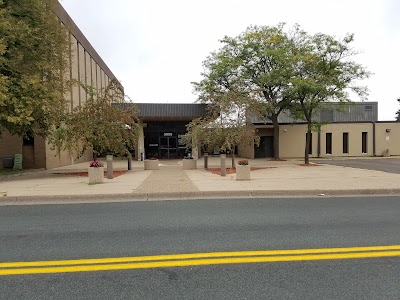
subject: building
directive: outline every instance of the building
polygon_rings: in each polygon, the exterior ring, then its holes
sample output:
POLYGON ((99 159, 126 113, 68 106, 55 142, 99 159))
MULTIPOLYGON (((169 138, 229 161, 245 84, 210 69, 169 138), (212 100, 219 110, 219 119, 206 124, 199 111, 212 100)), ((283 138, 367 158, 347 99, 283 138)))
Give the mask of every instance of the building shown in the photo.
MULTIPOLYGON (((140 138, 135 153, 135 159, 151 158, 152 157, 163 159, 172 159, 183 158, 186 154, 187 150, 185 145, 182 141, 182 137, 186 132, 186 125, 194 119, 206 116, 206 104, 165 104, 137 103, 139 113, 138 117, 140 121, 140 138)), ((123 108, 132 104, 126 103, 114 104, 115 106, 123 108)), ((192 149, 192 153, 198 153, 197 149, 192 149)))
MULTIPOLYGON (((313 131, 310 150, 310 157, 382 156, 400 155, 400 122, 384 122, 378 121, 378 102, 359 102, 342 106, 331 104, 316 114, 315 121, 325 122, 319 131, 313 131)), ((186 131, 186 126, 192 119, 206 116, 206 104, 160 104, 138 103, 141 136, 135 151, 135 159, 141 159, 155 157, 163 159, 183 158, 186 154, 186 147, 181 140, 186 131)), ((98 90, 104 89, 115 76, 60 4, 57 4, 56 13, 61 23, 68 31, 71 43, 69 61, 70 68, 66 75, 70 79, 92 86, 98 90)), ((90 160, 92 154, 87 152, 79 158, 66 152, 56 153, 45 138, 37 136, 29 140, 4 132, 0 138, 0 168, 4 168, 2 159, 23 153, 23 168, 44 168, 48 169, 90 160)), ((298 120, 293 120, 288 113, 282 113, 279 118, 279 127, 280 158, 299 158, 304 156, 306 124, 298 120)), ((252 122, 255 126, 260 137, 260 145, 238 145, 238 155, 247 158, 262 158, 273 157, 273 146, 274 136, 272 124, 269 120, 253 118, 252 122)), ((88 96, 82 87, 74 85, 66 95, 69 103, 67 110, 71 111, 84 104, 88 96)), ((193 148, 192 152, 194 156, 200 156, 199 149, 193 148)), ((117 103, 113 105, 130 105, 125 103, 117 103)))
MULTIPOLYGON (((323 122, 320 131, 312 131, 310 149, 310 157, 350 157, 379 156, 400 155, 400 123, 393 121, 378 121, 378 102, 357 102, 343 105, 335 103, 330 104, 316 114, 314 121, 323 122)), ((307 123, 291 119, 290 114, 284 113, 279 117, 279 145, 281 158, 295 158, 304 157, 304 152, 306 139, 307 123)), ((273 144, 274 138, 273 127, 270 121, 253 118, 252 121, 255 126, 260 137, 260 145, 239 146, 238 156, 249 158, 258 158, 273 157, 273 144)))
MULTIPOLYGON (((57 2, 55 12, 61 23, 68 31, 71 43, 69 61, 69 72, 66 73, 67 78, 75 80, 84 84, 93 86, 96 90, 103 90, 110 82, 116 78, 112 72, 90 43, 71 18, 61 5, 57 2)), ((0 137, 0 168, 3 167, 3 157, 12 157, 18 153, 23 153, 23 168, 44 168, 48 169, 89 160, 91 157, 91 153, 87 153, 78 159, 73 155, 67 152, 57 153, 51 149, 51 145, 43 137, 35 136, 33 139, 25 140, 20 137, 11 135, 6 132, 0 137)), ((70 111, 86 102, 88 97, 84 89, 80 86, 74 84, 66 96, 69 103, 68 110, 70 111)))
MULTIPOLYGON (((400 122, 384 122, 378 121, 378 102, 357 102, 344 105, 334 103, 327 105, 315 115, 314 120, 323 123, 319 132, 313 130, 311 138, 310 157, 351 157, 400 155, 400 122)), ((206 104, 160 104, 138 103, 141 135, 135 154, 135 159, 140 159, 154 157, 163 159, 184 158, 186 148, 180 138, 186 131, 186 126, 192 119, 206 116, 206 104)), ((305 142, 307 127, 306 123, 292 118, 289 113, 284 112, 279 116, 280 130, 279 138, 281 158, 299 158, 304 157, 305 142)), ((260 138, 260 145, 238 145, 238 156, 246 158, 263 158, 274 157, 273 146, 274 136, 272 123, 268 120, 253 118, 252 122, 255 127, 260 138)), ((192 149, 194 156, 203 154, 196 149, 192 149)), ((123 106, 131 104, 116 104, 123 106)))

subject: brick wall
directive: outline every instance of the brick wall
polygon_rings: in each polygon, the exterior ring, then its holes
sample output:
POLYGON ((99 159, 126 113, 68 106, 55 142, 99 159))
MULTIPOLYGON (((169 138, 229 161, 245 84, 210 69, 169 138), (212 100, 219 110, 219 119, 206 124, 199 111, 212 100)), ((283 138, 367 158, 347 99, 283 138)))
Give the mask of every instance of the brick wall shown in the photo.
POLYGON ((14 157, 15 154, 21 154, 23 153, 22 148, 22 138, 18 137, 19 136, 11 135, 8 131, 4 131, 0 137, 0 168, 3 168, 3 160, 1 160, 5 157, 14 157))
POLYGON ((35 160, 35 168, 46 168, 46 143, 44 138, 40 136, 35 136, 34 150, 35 160))

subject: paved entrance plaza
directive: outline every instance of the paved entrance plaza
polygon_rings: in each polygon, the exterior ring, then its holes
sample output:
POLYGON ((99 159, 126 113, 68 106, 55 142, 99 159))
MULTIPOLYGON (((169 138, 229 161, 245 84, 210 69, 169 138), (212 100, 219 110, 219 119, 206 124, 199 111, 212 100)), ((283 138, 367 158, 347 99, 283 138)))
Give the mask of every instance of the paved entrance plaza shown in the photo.
MULTIPOLYGON (((1 197, 1 201, 21 201, 38 198, 43 199, 68 199, 72 201, 81 197, 94 200, 109 199, 133 199, 140 200, 174 198, 190 198, 225 197, 249 197, 283 195, 293 196, 298 195, 317 195, 387 194, 400 193, 400 174, 394 174, 381 171, 369 170, 324 164, 319 164, 315 166, 301 166, 302 160, 273 161, 265 159, 249 160, 251 166, 260 169, 251 171, 251 181, 235 181, 235 174, 229 174, 224 177, 214 174, 203 167, 203 159, 198 159, 197 170, 182 170, 182 160, 160 160, 160 170, 144 170, 143 161, 133 161, 131 171, 127 171, 127 161, 118 159, 113 162, 114 170, 126 170, 124 174, 113 179, 104 179, 104 184, 88 185, 88 177, 75 176, 70 173, 86 171, 89 163, 84 163, 48 170, 44 170, 17 176, 3 176, 0 181, 0 192, 8 197, 1 197)), ((218 168, 220 161, 218 157, 209 157, 209 168, 218 168)), ((227 159, 227 166, 231 161, 227 159)))

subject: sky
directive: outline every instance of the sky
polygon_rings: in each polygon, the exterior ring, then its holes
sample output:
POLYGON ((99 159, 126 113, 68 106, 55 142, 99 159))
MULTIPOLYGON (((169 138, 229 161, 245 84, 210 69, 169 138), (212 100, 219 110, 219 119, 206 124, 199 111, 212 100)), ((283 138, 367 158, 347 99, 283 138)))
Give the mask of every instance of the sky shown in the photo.
MULTIPOLYGON (((354 57, 355 61, 364 65, 373 75, 362 83, 370 89, 368 101, 379 101, 378 109, 379 121, 394 120, 396 112, 400 107, 396 99, 400 97, 400 0, 281 0, 277 1, 265 0, 204 0, 200 1, 166 0, 60 0, 60 2, 95 49, 123 85, 128 96, 136 103, 194 103, 196 99, 191 82, 201 81, 202 63, 212 51, 218 50, 221 45, 219 41, 225 36, 237 36, 251 25, 261 25, 274 26, 283 21, 289 27, 297 23, 303 29, 312 34, 320 32, 340 38, 349 33, 355 33, 354 49, 360 53, 354 57)), ((357 97, 352 101, 360 101, 357 97)))

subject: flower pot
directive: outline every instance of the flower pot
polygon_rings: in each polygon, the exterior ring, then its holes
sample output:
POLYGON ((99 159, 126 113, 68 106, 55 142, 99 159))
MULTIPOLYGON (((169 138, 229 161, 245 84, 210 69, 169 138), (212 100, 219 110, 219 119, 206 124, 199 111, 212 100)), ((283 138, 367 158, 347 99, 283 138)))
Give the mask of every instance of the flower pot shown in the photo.
POLYGON ((250 180, 250 165, 237 165, 236 168, 236 180, 250 180))
POLYGON ((197 169, 197 160, 195 159, 183 159, 183 168, 184 170, 188 170, 197 169))
POLYGON ((144 170, 158 170, 159 168, 159 161, 157 160, 144 160, 144 170))
POLYGON ((104 167, 89 167, 88 170, 89 184, 95 184, 102 183, 104 178, 104 167))

